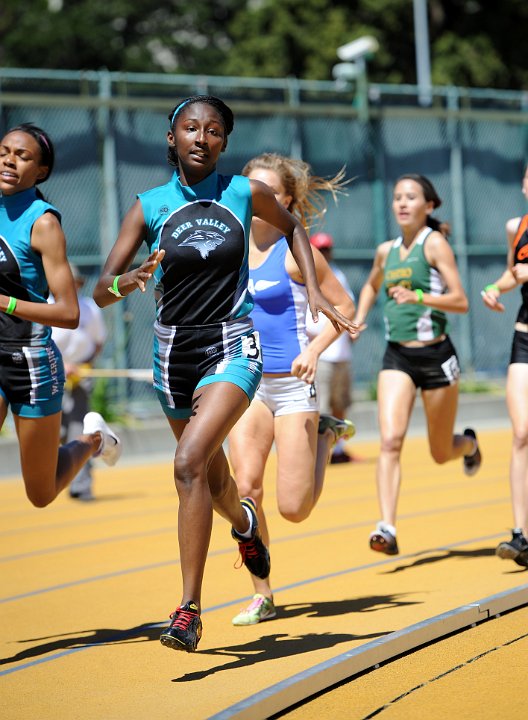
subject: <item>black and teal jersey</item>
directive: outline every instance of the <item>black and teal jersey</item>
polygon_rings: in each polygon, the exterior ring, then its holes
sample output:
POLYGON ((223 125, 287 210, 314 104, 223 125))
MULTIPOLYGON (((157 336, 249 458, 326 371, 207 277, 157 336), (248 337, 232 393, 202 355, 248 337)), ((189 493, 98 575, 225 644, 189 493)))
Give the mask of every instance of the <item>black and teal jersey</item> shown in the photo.
POLYGON ((446 286, 441 274, 427 262, 424 251, 425 241, 433 229, 427 227, 419 234, 405 259, 400 259, 400 251, 403 241, 401 237, 395 239, 386 259, 384 274, 385 304, 384 308, 385 332, 386 339, 393 342, 428 341, 447 333, 447 318, 443 312, 421 304, 397 304, 387 293, 392 286, 400 285, 412 290, 421 289, 425 294, 440 295, 445 292, 446 286))
MULTIPOLYGON (((49 291, 41 256, 31 248, 31 234, 34 223, 46 212, 52 212, 60 221, 60 214, 56 208, 38 197, 34 187, 12 195, 0 196, 0 293, 17 299, 33 302, 47 302, 49 291)), ((15 316, 0 313, 0 341, 4 347, 14 345, 42 346, 48 344, 51 336, 51 327, 21 319, 15 316)))
POLYGON ((177 326, 195 326, 215 324, 246 317, 254 305, 248 290, 248 243, 252 212, 252 199, 249 179, 242 176, 223 176, 214 172, 194 186, 182 185, 176 172, 167 184, 138 195, 147 227, 147 243, 150 252, 155 249, 165 250, 165 256, 155 272, 157 309, 157 320, 164 325, 177 326))

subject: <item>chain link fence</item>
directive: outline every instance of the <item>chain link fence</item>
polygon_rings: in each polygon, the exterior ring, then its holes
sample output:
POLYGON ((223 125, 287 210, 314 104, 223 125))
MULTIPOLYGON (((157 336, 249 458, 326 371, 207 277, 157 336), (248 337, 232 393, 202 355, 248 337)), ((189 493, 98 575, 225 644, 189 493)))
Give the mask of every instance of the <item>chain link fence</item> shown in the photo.
MULTIPOLYGON (((357 296, 369 271, 377 244, 399 233, 391 214, 392 185, 400 173, 417 172, 429 176, 444 202, 435 215, 451 224, 451 238, 471 307, 468 316, 451 316, 451 332, 466 376, 503 378, 508 361, 515 313, 521 299, 518 291, 505 297, 506 315, 487 312, 480 299, 480 289, 503 271, 506 255, 505 220, 528 211, 520 189, 524 163, 528 157, 528 98, 522 94, 435 88, 431 107, 420 107, 416 88, 366 85, 367 98, 358 98, 354 87, 303 81, 270 81, 242 78, 130 75, 102 73, 0 70, 0 131, 30 120, 48 130, 56 146, 56 167, 42 191, 62 212, 70 259, 80 266, 87 279, 84 292, 90 293, 119 229, 120 222, 138 193, 168 180, 172 172, 166 162, 167 114, 180 99, 194 93, 213 93, 228 101, 235 113, 235 128, 218 171, 237 174, 249 158, 266 150, 304 158, 318 175, 332 176, 344 166, 350 183, 336 205, 330 198, 323 228, 335 237, 335 257, 357 296)), ((104 312, 110 335, 99 364, 108 368, 150 368, 154 303, 151 287, 145 295, 137 293, 104 312)), ((368 318, 369 328, 354 346, 353 369, 356 385, 366 387, 375 381, 384 348, 381 308, 377 306, 368 318)), ((109 389, 127 410, 141 415, 158 408, 149 384, 120 379, 108 383, 109 389)))

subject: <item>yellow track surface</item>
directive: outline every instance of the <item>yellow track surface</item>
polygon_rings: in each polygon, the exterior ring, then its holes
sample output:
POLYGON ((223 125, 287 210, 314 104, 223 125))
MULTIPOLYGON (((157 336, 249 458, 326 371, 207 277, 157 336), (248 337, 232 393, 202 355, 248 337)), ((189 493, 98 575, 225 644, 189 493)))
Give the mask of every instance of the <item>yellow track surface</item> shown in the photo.
MULTIPOLYGON (((269 462, 266 504, 272 537, 272 574, 278 618, 247 629, 230 625, 232 616, 247 604, 252 591, 245 570, 233 569, 238 554, 225 521, 216 516, 204 585, 203 637, 196 654, 174 652, 160 645, 158 633, 181 597, 176 524, 177 500, 173 486, 171 457, 161 464, 138 463, 96 470, 96 502, 82 504, 64 495, 43 511, 29 506, 19 477, 0 482, 0 556, 2 583, 0 592, 2 716, 5 720, 27 718, 81 720, 152 720, 239 717, 227 709, 258 693, 375 640, 477 600, 527 585, 526 570, 494 556, 496 543, 508 536, 511 523, 508 477, 510 431, 480 433, 484 462, 479 474, 470 479, 463 474, 460 462, 438 467, 430 459, 424 438, 408 438, 404 452, 398 531, 401 555, 387 558, 368 549, 368 536, 378 518, 374 473, 378 442, 352 443, 353 451, 363 462, 329 466, 323 496, 310 518, 299 526, 285 522, 275 510, 273 456, 269 462)), ((407 718, 492 718, 522 715, 526 706, 525 674, 527 609, 520 609, 380 666, 287 715, 293 718, 407 718)), ((267 717, 255 707, 247 717, 267 717)))

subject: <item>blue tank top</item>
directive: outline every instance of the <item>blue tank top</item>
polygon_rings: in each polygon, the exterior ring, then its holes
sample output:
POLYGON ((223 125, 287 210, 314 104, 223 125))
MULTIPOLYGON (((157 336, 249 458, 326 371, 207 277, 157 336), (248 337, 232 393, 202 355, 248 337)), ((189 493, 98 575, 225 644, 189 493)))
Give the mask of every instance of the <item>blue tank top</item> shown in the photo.
MULTIPOLYGON (((0 293, 21 300, 46 303, 49 291, 41 256, 31 248, 31 234, 33 226, 37 219, 47 212, 53 213, 60 220, 61 216, 58 210, 37 196, 35 187, 9 196, 0 196, 0 293)), ((51 327, 25 320, 0 312, 0 341, 3 345, 18 346, 43 346, 48 344, 51 336, 51 327)))
POLYGON ((157 320, 164 325, 177 326, 197 326, 221 323, 248 316, 254 304, 248 290, 248 242, 252 211, 252 197, 248 178, 241 176, 223 176, 214 172, 194 186, 182 185, 176 172, 167 184, 138 195, 143 211, 148 233, 146 240, 150 252, 157 248, 165 250, 165 257, 155 272, 157 311, 157 320))
POLYGON ((263 373, 290 373, 292 361, 305 348, 309 341, 306 331, 307 292, 305 286, 292 280, 285 269, 285 261, 288 245, 285 238, 281 238, 272 248, 267 258, 258 268, 250 269, 250 290, 255 304, 251 315, 255 329, 259 331, 263 357, 263 373))

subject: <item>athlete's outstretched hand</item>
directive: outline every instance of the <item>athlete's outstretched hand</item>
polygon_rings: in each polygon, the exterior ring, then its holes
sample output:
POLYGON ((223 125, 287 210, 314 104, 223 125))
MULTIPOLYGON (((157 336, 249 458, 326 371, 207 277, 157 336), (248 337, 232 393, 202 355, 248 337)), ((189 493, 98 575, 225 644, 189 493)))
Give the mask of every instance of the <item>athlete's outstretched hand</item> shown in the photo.
POLYGON ((321 312, 327 317, 337 332, 345 331, 353 338, 358 334, 358 326, 337 310, 324 296, 319 290, 312 292, 309 297, 309 306, 314 322, 318 322, 318 313, 321 312))
POLYGON ((141 292, 145 292, 147 282, 152 276, 155 270, 161 262, 165 254, 165 250, 157 250, 159 249, 153 251, 143 263, 135 270, 129 273, 131 281, 135 282, 141 291, 141 292))
POLYGON ((359 319, 361 318, 356 317, 355 320, 356 326, 357 324, 357 329, 356 333, 352 338, 353 341, 357 341, 363 332, 368 328, 368 324, 363 320, 359 319))

